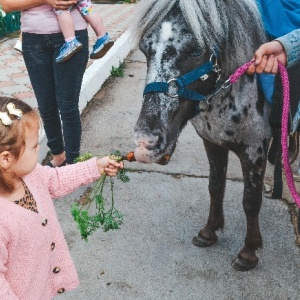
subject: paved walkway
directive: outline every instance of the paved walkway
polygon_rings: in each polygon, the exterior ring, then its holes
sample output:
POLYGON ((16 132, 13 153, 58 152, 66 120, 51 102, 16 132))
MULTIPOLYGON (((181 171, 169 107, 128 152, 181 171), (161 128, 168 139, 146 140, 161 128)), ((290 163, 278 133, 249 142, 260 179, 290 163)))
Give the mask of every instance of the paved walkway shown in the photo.
MULTIPOLYGON (((37 105, 36 101, 23 59, 22 54, 13 49, 16 39, 9 39, 0 43, 0 95, 5 96, 12 96, 27 102, 33 106, 37 105)), ((137 5, 133 3, 134 4, 94 4, 95 10, 100 13, 103 19, 109 33, 113 39, 119 39, 129 27, 137 5)), ((90 47, 91 48, 95 41, 95 34, 89 25, 90 47)), ((87 67, 88 70, 96 61, 89 60, 87 67)), ((97 61, 99 66, 95 69, 98 69, 106 66, 98 62, 98 61, 106 59, 104 58, 97 61)), ((118 51, 122 51, 122 47, 119 47, 118 51)), ((91 94, 86 97, 90 98, 91 94)), ((87 99, 88 102, 91 99, 87 99)))

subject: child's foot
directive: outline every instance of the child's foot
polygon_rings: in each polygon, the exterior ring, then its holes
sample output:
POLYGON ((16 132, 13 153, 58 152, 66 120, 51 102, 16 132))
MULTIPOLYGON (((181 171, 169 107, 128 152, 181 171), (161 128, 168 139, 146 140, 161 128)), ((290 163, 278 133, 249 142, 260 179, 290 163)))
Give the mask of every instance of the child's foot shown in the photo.
POLYGON ((103 57, 109 50, 112 46, 113 46, 114 42, 113 40, 112 42, 107 32, 105 35, 98 39, 93 47, 93 50, 91 54, 90 55, 90 59, 98 59, 103 57))
POLYGON ((58 57, 56 58, 56 62, 58 63, 63 62, 69 59, 70 58, 84 46, 82 45, 76 38, 69 42, 65 42, 61 48, 58 57))

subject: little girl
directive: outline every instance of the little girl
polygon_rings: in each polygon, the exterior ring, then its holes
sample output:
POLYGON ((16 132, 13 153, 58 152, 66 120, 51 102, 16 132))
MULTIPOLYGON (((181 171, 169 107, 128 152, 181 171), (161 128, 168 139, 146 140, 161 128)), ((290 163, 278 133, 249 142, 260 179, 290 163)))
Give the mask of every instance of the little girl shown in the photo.
MULTIPOLYGON (((109 49, 113 46, 114 42, 110 40, 110 38, 107 32, 101 17, 97 14, 93 13, 93 9, 91 0, 80 0, 75 6, 84 18, 92 27, 95 32, 97 39, 92 52, 90 55, 90 59, 97 59, 103 57, 109 49)), ((54 10, 57 15, 58 21, 63 35, 65 39, 65 42, 61 49, 59 54, 57 58, 56 57, 56 62, 62 62, 67 60, 71 57, 78 51, 82 48, 82 44, 78 41, 75 35, 73 20, 70 12, 73 8, 73 6, 66 10, 54 10)))
POLYGON ((41 123, 38 112, 25 103, 16 99, 1 97, 0 102, 0 299, 13 300, 50 300, 57 294, 76 288, 79 283, 78 276, 56 214, 52 199, 61 197, 71 192, 80 186, 88 184, 98 179, 103 172, 110 176, 114 176, 123 165, 107 157, 99 158, 93 158, 87 161, 58 168, 52 168, 40 165, 38 161, 39 146, 38 142, 41 123))

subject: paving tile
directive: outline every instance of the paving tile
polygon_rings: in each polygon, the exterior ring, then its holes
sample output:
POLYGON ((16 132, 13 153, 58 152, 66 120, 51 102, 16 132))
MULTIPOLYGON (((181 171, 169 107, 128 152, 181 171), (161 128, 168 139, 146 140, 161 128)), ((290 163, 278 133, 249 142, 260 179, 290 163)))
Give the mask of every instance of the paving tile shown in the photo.
POLYGON ((23 100, 27 100, 34 97, 34 93, 31 91, 27 92, 24 92, 14 93, 12 96, 18 99, 23 100))
MULTIPOLYGON (((11 67, 8 65, 4 64, 0 64, 0 69, 8 69, 11 67)), ((6 71, 5 71, 3 72, 8 72, 6 71)))
POLYGON ((13 94, 17 92, 30 91, 31 91, 31 87, 30 89, 28 86, 17 84, 11 81, 11 82, 8 83, 10 84, 5 84, 7 85, 1 87, 1 91, 5 91, 7 93, 10 91, 11 94, 13 94))
POLYGON ((16 72, 18 73, 13 73, 9 76, 13 79, 16 78, 18 78, 28 77, 28 75, 21 72, 16 72))
POLYGON ((11 81, 1 81, 0 84, 0 88, 3 88, 8 87, 14 85, 15 85, 15 83, 11 81))

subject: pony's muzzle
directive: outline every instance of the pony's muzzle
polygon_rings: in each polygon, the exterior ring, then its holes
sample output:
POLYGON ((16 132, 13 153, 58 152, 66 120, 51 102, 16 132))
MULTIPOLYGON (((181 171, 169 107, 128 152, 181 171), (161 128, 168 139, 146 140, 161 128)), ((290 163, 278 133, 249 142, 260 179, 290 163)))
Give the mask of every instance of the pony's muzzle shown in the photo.
POLYGON ((163 158, 165 154, 164 152, 165 148, 165 140, 161 131, 159 130, 154 130, 153 133, 146 134, 143 132, 136 132, 135 135, 134 141, 136 145, 136 148, 134 153, 137 161, 145 163, 152 163, 154 162, 164 164, 168 162, 163 158))

